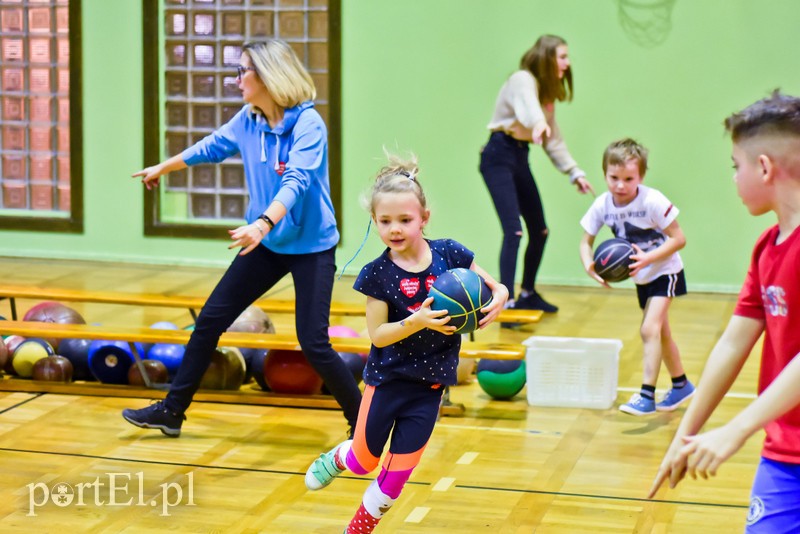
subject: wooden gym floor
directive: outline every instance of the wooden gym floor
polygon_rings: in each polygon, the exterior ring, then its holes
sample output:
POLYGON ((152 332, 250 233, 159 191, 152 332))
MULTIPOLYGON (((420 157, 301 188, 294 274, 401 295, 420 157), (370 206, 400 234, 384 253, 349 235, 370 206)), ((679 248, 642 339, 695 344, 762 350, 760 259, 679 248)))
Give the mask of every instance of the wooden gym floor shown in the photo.
MULTIPOLYGON (((0 392, 0 532, 75 532, 340 533, 358 506, 369 479, 344 475, 322 491, 307 492, 302 477, 311 460, 345 438, 345 422, 338 411, 206 403, 193 403, 179 440, 128 425, 120 416, 122 408, 145 406, 146 400, 69 395, 0 392)), ((742 532, 750 487, 763 436, 754 437, 724 466, 715 480, 685 481, 675 490, 662 490, 654 501, 644 499, 682 412, 638 418, 608 410, 530 407, 523 392, 511 401, 491 401, 474 382, 452 388, 451 397, 467 406, 465 417, 445 417, 439 423, 421 463, 400 498, 375 531, 379 533, 442 533, 451 529, 463 533, 647 533, 742 532)), ((633 291, 544 286, 542 292, 562 309, 538 324, 519 330, 500 330, 497 324, 476 334, 479 341, 521 342, 531 335, 618 338, 624 343, 620 361, 618 402, 624 402, 640 385, 639 311, 633 291)), ((223 271, 216 269, 0 258, 0 278, 8 283, 102 290, 207 295, 223 271)), ((689 377, 696 382, 708 353, 727 322, 735 300, 735 295, 691 294, 675 301, 670 319, 689 377)), ((183 326, 192 322, 188 312, 161 308, 74 304, 90 323, 141 325, 167 319, 183 326)), ((758 357, 755 353, 709 425, 716 426, 750 403, 756 388, 758 357)), ((334 298, 342 302, 360 299, 345 278, 337 283, 334 298)), ((293 331, 293 316, 273 316, 278 332, 293 331)), ((291 298, 293 290, 290 279, 273 290, 275 298, 291 298)), ((337 322, 364 331, 364 318, 343 318, 337 322)), ((662 369, 658 393, 668 388, 669 379, 662 369)), ((8 302, 1 301, 0 315, 10 316, 8 302)), ((20 313, 36 303, 20 301, 20 313)))

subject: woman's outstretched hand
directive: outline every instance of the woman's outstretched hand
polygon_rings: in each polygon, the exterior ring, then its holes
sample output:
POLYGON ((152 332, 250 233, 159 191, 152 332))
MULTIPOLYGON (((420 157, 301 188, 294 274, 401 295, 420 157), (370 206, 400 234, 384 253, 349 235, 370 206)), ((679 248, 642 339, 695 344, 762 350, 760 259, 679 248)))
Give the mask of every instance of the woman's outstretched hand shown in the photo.
POLYGON ((160 176, 164 173, 160 165, 155 165, 153 166, 147 167, 137 172, 132 174, 132 177, 141 177, 142 182, 149 191, 160 184, 160 176))
POLYGON ((580 177, 575 180, 575 184, 578 189, 579 193, 583 194, 590 193, 596 197, 595 192, 590 182, 584 177, 580 177))

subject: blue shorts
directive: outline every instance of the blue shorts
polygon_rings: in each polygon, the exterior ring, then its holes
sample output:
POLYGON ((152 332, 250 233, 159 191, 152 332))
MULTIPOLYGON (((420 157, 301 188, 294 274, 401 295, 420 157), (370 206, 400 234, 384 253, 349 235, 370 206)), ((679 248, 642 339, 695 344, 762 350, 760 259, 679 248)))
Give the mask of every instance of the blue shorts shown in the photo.
POLYGON ((747 518, 746 534, 762 534, 795 533, 800 532, 800 506, 797 499, 800 494, 800 465, 774 461, 762 457, 758 466, 751 493, 750 505, 747 518))
POLYGON ((668 297, 675 297, 687 294, 687 289, 685 276, 683 269, 679 273, 663 275, 646 284, 640 285, 636 285, 638 299, 641 310, 645 309, 648 299, 655 296, 668 297))

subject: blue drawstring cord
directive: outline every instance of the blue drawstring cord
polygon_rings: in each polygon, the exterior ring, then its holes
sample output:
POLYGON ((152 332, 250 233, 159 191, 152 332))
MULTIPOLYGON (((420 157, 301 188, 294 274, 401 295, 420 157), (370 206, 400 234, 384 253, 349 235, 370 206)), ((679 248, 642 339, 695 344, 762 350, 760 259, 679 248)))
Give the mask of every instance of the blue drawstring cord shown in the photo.
POLYGON ((357 250, 352 258, 344 265, 342 270, 340 274, 336 280, 340 280, 344 274, 346 269, 348 265, 354 261, 357 256, 361 251, 365 245, 369 235, 370 231, 372 218, 370 216, 367 229, 364 237, 361 244, 357 250))

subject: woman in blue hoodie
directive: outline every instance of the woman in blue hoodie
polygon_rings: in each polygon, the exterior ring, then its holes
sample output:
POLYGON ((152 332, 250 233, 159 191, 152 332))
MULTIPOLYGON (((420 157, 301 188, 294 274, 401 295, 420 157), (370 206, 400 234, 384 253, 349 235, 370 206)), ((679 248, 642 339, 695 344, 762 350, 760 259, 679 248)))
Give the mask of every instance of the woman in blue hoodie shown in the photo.
POLYGON ((246 104, 229 122, 180 154, 133 174, 149 189, 157 186, 162 175, 192 165, 222 161, 239 153, 243 163, 250 200, 246 215, 247 224, 229 231, 232 241, 230 248, 241 249, 211 294, 198 317, 183 360, 165 399, 140 410, 125 409, 122 416, 135 426, 159 429, 168 436, 179 437, 184 414, 199 386, 220 336, 247 307, 289 273, 300 291, 296 291, 296 331, 302 350, 342 408, 351 429, 355 427, 361 395, 353 376, 330 344, 327 332, 335 271, 335 247, 339 239, 330 192, 326 125, 312 104, 317 92, 312 79, 291 48, 279 39, 245 44, 239 64, 237 82, 246 104))

